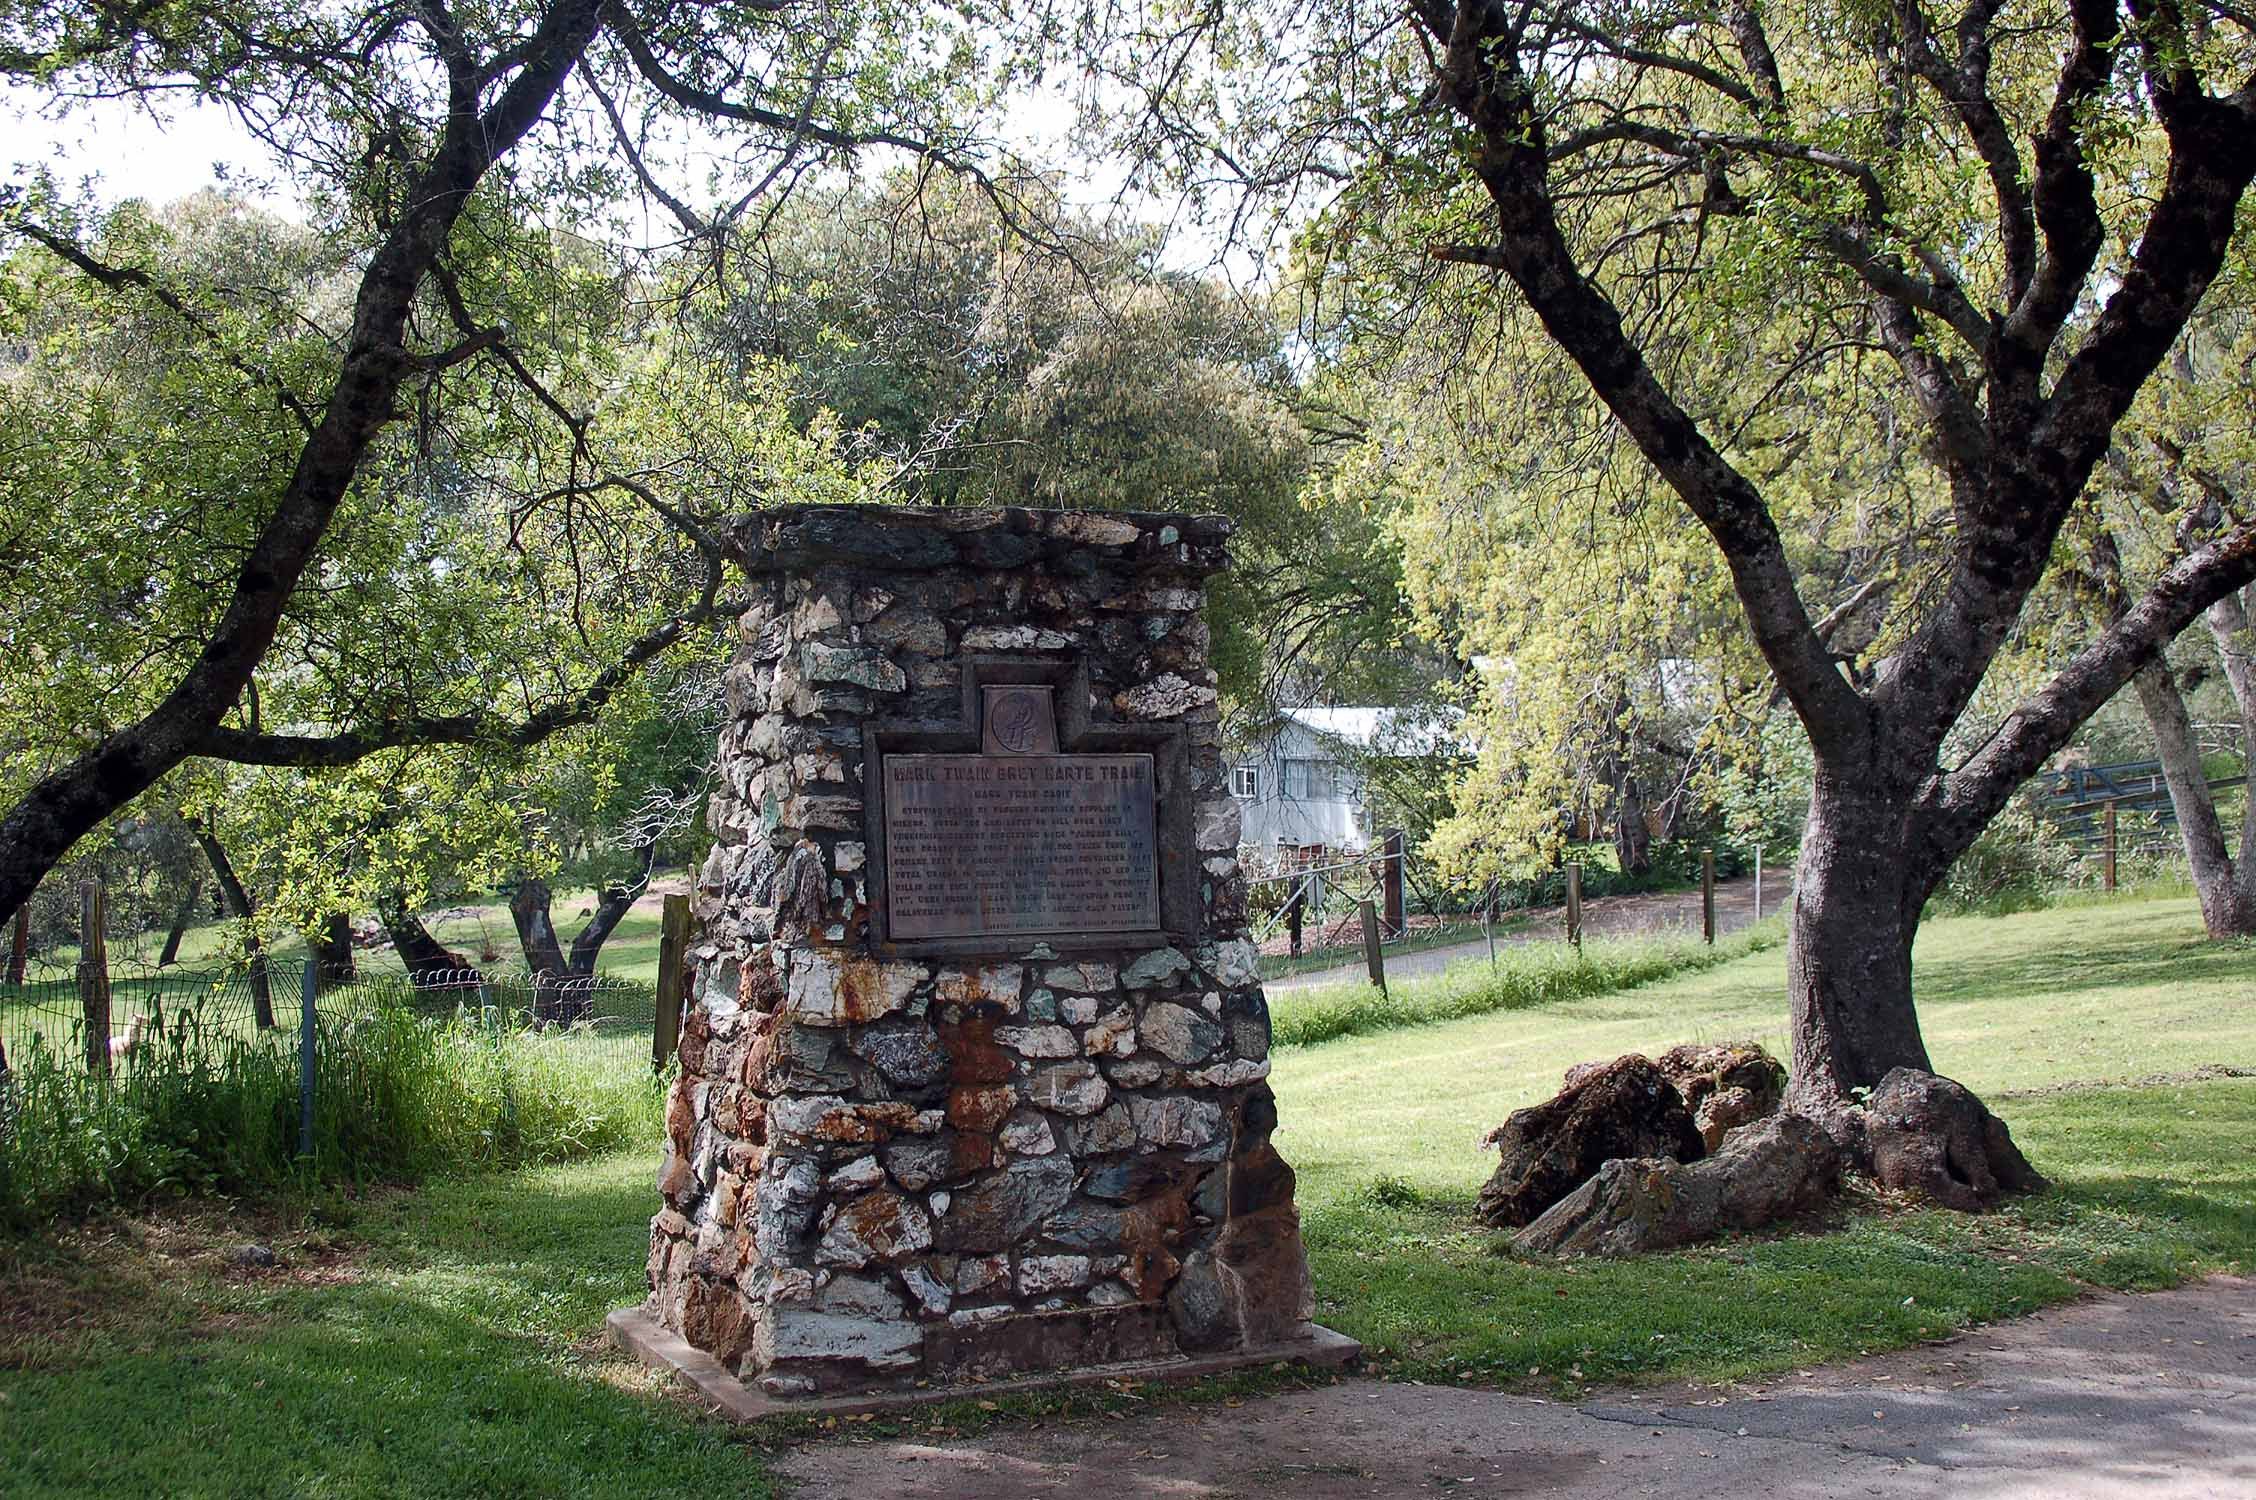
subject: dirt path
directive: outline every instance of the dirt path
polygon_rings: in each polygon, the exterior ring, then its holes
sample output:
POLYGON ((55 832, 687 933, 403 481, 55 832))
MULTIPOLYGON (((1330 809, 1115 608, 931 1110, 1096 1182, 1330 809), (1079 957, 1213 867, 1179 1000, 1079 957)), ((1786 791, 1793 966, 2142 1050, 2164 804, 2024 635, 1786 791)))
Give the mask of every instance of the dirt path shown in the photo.
MULTIPOLYGON (((1613 937, 1699 931, 1701 921, 1701 897, 1698 890, 1637 894, 1594 899, 1583 904, 1585 935, 1613 937)), ((1481 941, 1386 957, 1389 979, 1435 973, 1462 959, 1487 954, 1486 941, 1481 941)), ((1747 876, 1717 884, 1717 923, 1719 932, 1728 934, 1754 922, 1754 878, 1747 876)), ((1368 977, 1360 960, 1336 967, 1263 982, 1265 992, 1272 993, 1357 981, 1368 977)), ((1531 924, 1510 936, 1498 935, 1497 948, 1559 940, 1564 934, 1564 907, 1548 907, 1529 913, 1531 924)), ((1763 881, 1763 912, 1771 916, 1782 910, 1791 894, 1785 874, 1771 873, 1763 881)))
POLYGON ((2256 1280, 2217 1278, 2172 1292, 2092 1300, 1915 1350, 1742 1386, 1615 1391, 1572 1405, 1486 1392, 1359 1379, 1224 1407, 1177 1408, 1148 1417, 1002 1429, 966 1443, 834 1443, 800 1449, 782 1463, 793 1500, 1038 1500, 1223 1500, 1535 1495, 1580 1500, 1654 1496, 1877 1497, 1881 1500, 2212 1500, 2256 1495, 2256 1280))

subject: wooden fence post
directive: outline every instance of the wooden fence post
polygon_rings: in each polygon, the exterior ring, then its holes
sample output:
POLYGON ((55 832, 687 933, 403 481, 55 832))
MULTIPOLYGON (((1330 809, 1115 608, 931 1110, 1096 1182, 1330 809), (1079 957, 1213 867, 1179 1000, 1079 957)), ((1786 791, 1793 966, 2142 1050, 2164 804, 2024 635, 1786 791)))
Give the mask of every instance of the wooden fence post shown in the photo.
POLYGON ((19 909, 13 924, 13 937, 7 972, 7 984, 20 987, 24 984, 28 958, 29 930, 29 898, 19 909))
POLYGON ((653 1039, 653 1070, 662 1072, 677 1048, 681 1026, 687 947, 690 929, 690 904, 688 894, 671 894, 664 896, 653 1039))
POLYGON ((1306 878, 1295 884, 1286 915, 1290 957, 1300 957, 1303 950, 1303 925, 1306 894, 1306 878))
POLYGON ((1377 908, 1371 900, 1364 900, 1358 903, 1358 911, 1371 983, 1380 986, 1383 995, 1387 990, 1377 908))
POLYGON ((1383 835, 1382 848, 1385 859, 1382 872, 1385 930, 1388 935, 1398 937, 1406 934, 1405 873, 1405 835, 1400 828, 1386 830, 1383 835))
POLYGON ((1567 939, 1579 952, 1582 938, 1582 869, 1579 863, 1571 863, 1566 866, 1566 911, 1567 939))
POLYGON ((1759 923, 1762 917, 1763 893, 1763 864, 1764 850, 1762 844, 1757 844, 1754 849, 1753 880, 1753 920, 1759 923))
POLYGON ((2117 889, 2118 825, 2118 803, 2110 798, 2103 806, 2103 888, 2111 893, 2117 889))
POLYGON ((1716 938, 1715 869, 1715 856, 1712 849, 1703 851, 1701 884, 1702 888, 1703 933, 1705 942, 1712 946, 1716 938))
POLYGON ((86 1066, 90 1074, 106 1077, 110 1074, 111 991, 107 967, 103 926, 106 915, 106 901, 100 883, 89 879, 81 887, 81 954, 77 969, 77 984, 84 1016, 84 1046, 86 1066))

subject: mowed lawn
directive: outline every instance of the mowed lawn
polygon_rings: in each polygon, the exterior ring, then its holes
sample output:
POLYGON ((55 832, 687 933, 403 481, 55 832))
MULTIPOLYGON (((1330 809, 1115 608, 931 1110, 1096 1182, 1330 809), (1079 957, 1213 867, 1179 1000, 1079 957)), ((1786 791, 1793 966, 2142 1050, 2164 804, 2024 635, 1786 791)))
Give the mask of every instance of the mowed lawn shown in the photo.
POLYGON ((1513 1109, 1551 1096, 1573 1063, 1686 1042, 1753 1038, 1786 1056, 1782 950, 1615 995, 1394 1032, 1279 1054, 1280 1148, 1296 1167, 1323 1319, 1379 1348, 1397 1371, 1426 1379, 1530 1379, 1569 1393, 1588 1381, 1653 1373, 1730 1376, 1903 1344, 2080 1295, 2085 1286, 2153 1287, 2207 1270, 2256 1265, 2256 1078, 2192 1078, 2211 1069, 2256 1069, 2256 943, 2208 943, 2190 899, 2096 903, 2004 918, 1957 918, 1927 925, 1915 955, 1922 1024, 1936 1068, 1989 1099, 2057 1190, 1982 1220, 1859 1199, 1835 1216, 1832 1234, 1754 1237, 1625 1265, 1521 1263, 1470 1220, 1473 1197, 1496 1161, 1475 1142, 1513 1109))
MULTIPOLYGON (((1783 958, 1774 953, 1623 994, 1287 1050, 1277 1056, 1282 1148, 1296 1164, 1323 1320, 1369 1341, 1382 1373, 1573 1392, 1598 1379, 1659 1375, 1717 1379, 1917 1341, 2077 1295, 2090 1285, 2143 1287, 2256 1261, 2256 1078, 2019 1091, 2256 1064, 2256 949, 2205 944, 2188 901, 2131 901, 2030 915, 1935 923, 1919 952, 1923 1013, 1937 1064, 1995 1102, 2056 1190, 1980 1220, 1857 1199, 1817 1232, 1741 1239, 1632 1264, 1521 1263, 1468 1215, 1490 1161, 1475 1139, 1511 1109, 1549 1094, 1570 1063, 1689 1040, 1754 1036, 1781 1045, 1783 958)), ((12 1495, 764 1495, 769 1489, 757 1444, 706 1421, 600 1345, 601 1313, 639 1297, 654 1152, 458 1182, 265 1220, 181 1210, 83 1228, 54 1245, 0 1245, 0 1490, 12 1495), (227 1257, 251 1233, 276 1245, 285 1263, 273 1271, 233 1268, 227 1257)), ((918 1421, 1006 1420, 1023 1402, 918 1421)), ((1080 1408, 1135 1398, 1102 1394, 1073 1398, 1080 1408)))
MULTIPOLYGON (((1965 917, 1928 923, 1914 952, 1920 1020, 1935 1067, 1983 1095, 2086 1082, 2117 1083, 2214 1064, 2256 1067, 2256 943, 2207 942, 2190 898, 2084 905, 2001 918, 1965 917)), ((1707 972, 1601 997, 1327 1044, 1280 1055, 1272 1082, 1280 1097, 1280 1146, 1314 1188, 1333 1193, 1343 1184, 1386 1174, 1435 1191, 1473 1191, 1493 1164, 1473 1144, 1508 1112, 1557 1093, 1563 1073, 1577 1062, 1691 1042, 1754 1039, 1786 1059, 1785 952, 1780 947, 1707 972)), ((1286 995, 1275 1002, 1280 1011, 1304 998, 1286 995)), ((2011 1123, 2028 1110, 2001 1109, 2011 1123)), ((1478 971, 1479 958, 1451 971, 1478 971)))

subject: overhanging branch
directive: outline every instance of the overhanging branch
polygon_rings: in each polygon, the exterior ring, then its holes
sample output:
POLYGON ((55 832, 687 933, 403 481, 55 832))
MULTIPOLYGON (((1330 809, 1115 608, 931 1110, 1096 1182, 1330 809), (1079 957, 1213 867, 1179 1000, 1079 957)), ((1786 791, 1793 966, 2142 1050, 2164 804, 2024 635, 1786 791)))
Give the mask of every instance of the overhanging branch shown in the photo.
POLYGON ((578 691, 515 720, 484 713, 390 718, 321 736, 259 732, 222 725, 210 730, 195 747, 196 755, 237 764, 304 769, 338 769, 384 750, 414 746, 465 745, 526 749, 565 729, 591 722, 635 673, 683 639, 693 628, 741 613, 746 603, 718 595, 716 566, 698 603, 645 633, 578 691))
POLYGON ((2065 666, 2046 686, 2023 701, 1979 750, 1941 780, 1924 813, 1938 835, 1934 846, 1954 858, 2004 805, 2016 789, 2072 737, 2078 727, 2212 604, 2256 579, 2256 525, 2248 525, 2208 543, 2180 559, 2065 666))

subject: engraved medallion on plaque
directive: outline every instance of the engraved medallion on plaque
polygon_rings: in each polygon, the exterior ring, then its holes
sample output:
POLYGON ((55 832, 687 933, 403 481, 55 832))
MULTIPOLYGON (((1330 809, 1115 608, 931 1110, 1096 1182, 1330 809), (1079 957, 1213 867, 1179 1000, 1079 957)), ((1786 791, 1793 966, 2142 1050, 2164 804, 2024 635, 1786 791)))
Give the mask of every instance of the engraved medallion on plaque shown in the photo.
POLYGON ((1058 753, 1058 744, 1051 688, 1046 685, 982 685, 982 752, 991 755, 1029 755, 1058 753))

